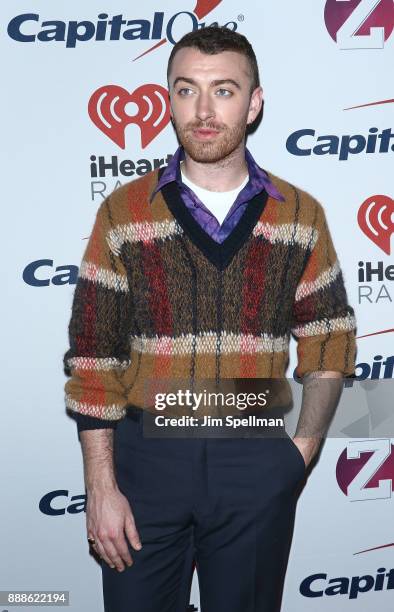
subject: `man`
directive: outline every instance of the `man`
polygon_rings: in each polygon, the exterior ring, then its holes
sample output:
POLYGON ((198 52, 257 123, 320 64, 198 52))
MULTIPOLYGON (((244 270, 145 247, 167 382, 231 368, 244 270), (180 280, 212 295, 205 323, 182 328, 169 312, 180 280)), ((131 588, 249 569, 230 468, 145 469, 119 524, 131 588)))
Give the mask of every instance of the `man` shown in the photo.
POLYGON ((154 612, 184 609, 185 581, 191 580, 191 549, 194 545, 202 610, 206 612, 279 612, 297 491, 340 397, 344 377, 355 373, 355 322, 353 309, 348 305, 342 274, 321 205, 305 192, 261 169, 245 146, 246 131, 260 113, 263 100, 255 54, 246 37, 224 28, 214 26, 186 34, 172 49, 167 71, 172 121, 181 144, 167 168, 154 171, 119 188, 101 204, 81 265, 69 328, 70 347, 63 359, 70 378, 66 383, 66 404, 76 417, 82 445, 87 496, 87 537, 102 560, 104 600, 106 612, 154 612), (235 439, 153 439, 143 435, 141 414, 146 411, 146 381, 161 379, 283 379, 287 365, 290 332, 297 338, 297 373, 304 383, 301 413, 295 437, 235 439))

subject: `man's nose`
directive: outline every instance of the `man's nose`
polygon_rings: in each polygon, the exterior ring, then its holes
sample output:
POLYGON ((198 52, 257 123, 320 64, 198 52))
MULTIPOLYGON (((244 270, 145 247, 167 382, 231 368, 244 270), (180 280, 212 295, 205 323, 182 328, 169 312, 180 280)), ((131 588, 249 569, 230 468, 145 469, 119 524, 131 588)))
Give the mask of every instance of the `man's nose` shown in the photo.
POLYGON ((198 97, 196 111, 196 115, 199 119, 204 121, 215 116, 215 112, 212 100, 209 95, 201 93, 198 97))

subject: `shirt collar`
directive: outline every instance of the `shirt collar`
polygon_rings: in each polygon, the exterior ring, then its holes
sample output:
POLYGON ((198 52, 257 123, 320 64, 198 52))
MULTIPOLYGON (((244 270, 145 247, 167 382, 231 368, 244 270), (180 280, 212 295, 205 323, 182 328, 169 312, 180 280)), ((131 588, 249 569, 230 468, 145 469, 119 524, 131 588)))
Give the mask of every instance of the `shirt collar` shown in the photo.
MULTIPOLYGON (((272 182, 266 172, 257 164, 249 150, 245 146, 245 159, 248 167, 249 175, 249 180, 247 186, 251 185, 256 194, 265 189, 270 196, 280 201, 286 200, 272 182)), ((152 192, 150 198, 150 203, 158 191, 165 185, 171 182, 176 181, 178 185, 182 185, 182 179, 180 167, 180 163, 185 157, 183 146, 179 146, 169 163, 163 172, 156 186, 152 192)))

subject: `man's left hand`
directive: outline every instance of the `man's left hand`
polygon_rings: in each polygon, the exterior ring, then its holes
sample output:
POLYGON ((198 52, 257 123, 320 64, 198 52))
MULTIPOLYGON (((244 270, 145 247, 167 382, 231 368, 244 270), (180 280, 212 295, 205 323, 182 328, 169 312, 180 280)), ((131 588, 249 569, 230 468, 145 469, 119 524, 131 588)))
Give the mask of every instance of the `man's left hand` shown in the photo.
POLYGON ((321 439, 317 438, 309 438, 295 437, 291 438, 298 448, 302 455, 305 462, 307 468, 313 458, 317 453, 321 443, 321 439))

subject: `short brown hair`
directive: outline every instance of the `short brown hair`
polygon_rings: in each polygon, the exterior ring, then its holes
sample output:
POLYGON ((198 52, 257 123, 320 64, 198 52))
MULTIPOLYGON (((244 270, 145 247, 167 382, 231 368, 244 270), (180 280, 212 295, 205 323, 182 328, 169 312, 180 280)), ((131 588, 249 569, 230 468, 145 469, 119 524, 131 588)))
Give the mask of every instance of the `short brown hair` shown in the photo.
POLYGON ((191 47, 196 48, 202 52, 211 55, 217 54, 226 51, 235 51, 245 56, 249 63, 252 77, 251 92, 260 85, 259 73, 256 56, 251 45, 245 36, 237 32, 231 30, 225 26, 217 26, 213 25, 189 32, 182 37, 174 46, 169 57, 167 69, 167 78, 168 84, 173 59, 177 51, 182 48, 191 47))

